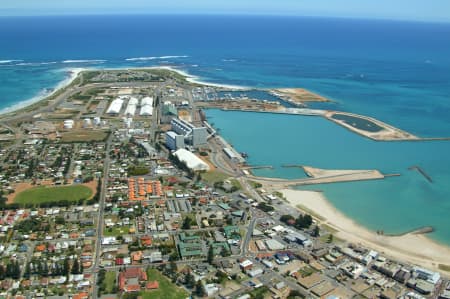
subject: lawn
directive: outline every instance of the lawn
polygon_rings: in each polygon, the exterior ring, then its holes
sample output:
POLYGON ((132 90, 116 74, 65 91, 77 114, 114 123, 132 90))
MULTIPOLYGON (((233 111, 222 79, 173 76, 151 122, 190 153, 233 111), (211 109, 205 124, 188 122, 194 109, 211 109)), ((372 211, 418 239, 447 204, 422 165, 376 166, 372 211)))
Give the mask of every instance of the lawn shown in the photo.
POLYGON ((68 201, 73 202, 77 201, 81 199, 88 199, 92 197, 93 193, 91 189, 85 186, 79 185, 72 185, 70 186, 58 186, 54 187, 42 186, 36 187, 22 191, 14 198, 14 203, 25 204, 40 204, 49 202, 68 201))
POLYGON ((141 294, 143 299, 184 299, 189 296, 188 292, 183 289, 178 287, 171 282, 158 271, 155 269, 149 269, 147 273, 149 281, 158 281, 159 285, 159 289, 151 291, 143 292, 141 294))
POLYGON ((217 182, 223 181, 229 178, 230 176, 217 170, 216 170, 200 174, 204 180, 212 184, 212 183, 217 182))
POLYGON ((114 236, 116 237, 120 235, 127 234, 129 233, 129 229, 133 226, 120 226, 122 227, 105 228, 104 231, 104 236, 114 236))
POLYGON ((116 284, 116 272, 114 271, 109 271, 107 272, 106 273, 104 282, 105 286, 105 294, 110 294, 114 293, 114 288, 116 284))

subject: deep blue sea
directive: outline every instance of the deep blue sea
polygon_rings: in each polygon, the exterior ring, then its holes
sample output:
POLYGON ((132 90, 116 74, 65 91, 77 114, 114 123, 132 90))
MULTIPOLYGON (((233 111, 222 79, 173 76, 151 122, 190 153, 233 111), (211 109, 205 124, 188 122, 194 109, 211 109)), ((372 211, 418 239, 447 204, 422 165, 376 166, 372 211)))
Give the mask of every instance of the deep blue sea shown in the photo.
MULTIPOLYGON (((259 87, 302 87, 310 89, 334 100, 334 104, 318 104, 313 106, 354 112, 372 116, 420 136, 435 137, 450 136, 450 24, 292 17, 218 16, 75 16, 71 17, 0 17, 0 110, 43 94, 66 78, 71 68, 100 68, 130 66, 170 65, 200 77, 203 81, 259 87)), ((248 114, 210 110, 208 114, 215 125, 239 150, 248 152, 251 164, 271 164, 277 167, 272 171, 258 171, 260 175, 280 177, 298 177, 304 174, 293 169, 280 168, 281 164, 301 164, 325 168, 376 168, 388 173, 402 173, 401 177, 377 181, 317 186, 337 208, 371 229, 383 229, 387 232, 397 233, 431 224, 436 230, 431 237, 450 245, 450 142, 419 142, 379 143, 362 138, 322 119, 276 115, 248 114), (435 181, 431 184, 416 172, 407 169, 412 165, 421 165, 435 181)))

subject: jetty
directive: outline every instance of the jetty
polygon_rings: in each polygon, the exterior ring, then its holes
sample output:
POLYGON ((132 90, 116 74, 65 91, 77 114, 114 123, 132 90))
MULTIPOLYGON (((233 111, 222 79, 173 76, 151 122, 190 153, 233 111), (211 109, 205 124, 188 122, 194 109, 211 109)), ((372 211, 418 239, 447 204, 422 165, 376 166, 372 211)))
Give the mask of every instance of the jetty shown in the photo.
POLYGON ((244 166, 240 168, 247 170, 258 169, 272 169, 275 167, 268 165, 262 165, 260 166, 244 166))
POLYGON ((410 167, 409 166, 409 170, 415 170, 417 171, 423 176, 431 183, 433 183, 433 182, 432 178, 419 166, 415 165, 410 167))
POLYGON ((246 177, 265 185, 266 188, 280 189, 292 186, 323 184, 342 182, 360 181, 369 180, 379 180, 391 176, 397 176, 400 174, 391 174, 385 175, 376 170, 327 170, 305 166, 302 167, 309 178, 293 179, 286 179, 262 177, 258 177, 250 175, 246 177))

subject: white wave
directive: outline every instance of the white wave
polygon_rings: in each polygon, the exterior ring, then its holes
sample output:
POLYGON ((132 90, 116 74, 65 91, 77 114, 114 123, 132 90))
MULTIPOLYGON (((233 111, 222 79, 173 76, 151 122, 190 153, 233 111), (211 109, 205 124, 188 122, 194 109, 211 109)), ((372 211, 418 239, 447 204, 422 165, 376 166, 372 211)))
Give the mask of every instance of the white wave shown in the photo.
POLYGON ((128 58, 124 60, 129 61, 147 61, 152 60, 167 59, 184 58, 190 57, 186 55, 173 55, 171 56, 156 56, 142 57, 128 58))
POLYGON ((103 63, 107 61, 108 60, 104 60, 97 59, 93 60, 65 60, 61 62, 66 64, 70 63, 103 63))
POLYGON ((214 83, 203 81, 197 76, 192 75, 185 71, 175 68, 171 66, 158 66, 156 67, 148 67, 151 69, 163 69, 172 71, 177 73, 183 76, 185 76, 187 81, 193 83, 209 86, 224 88, 235 90, 248 90, 253 88, 246 86, 233 85, 225 84, 214 83))
POLYGON ((223 62, 235 62, 238 60, 234 59, 222 59, 223 62))
POLYGON ((33 66, 48 65, 55 64, 58 62, 36 62, 32 63, 34 62, 27 63, 21 62, 23 63, 14 64, 17 66, 33 66))
POLYGON ((6 64, 16 62, 20 62, 24 60, 0 60, 0 64, 6 64))

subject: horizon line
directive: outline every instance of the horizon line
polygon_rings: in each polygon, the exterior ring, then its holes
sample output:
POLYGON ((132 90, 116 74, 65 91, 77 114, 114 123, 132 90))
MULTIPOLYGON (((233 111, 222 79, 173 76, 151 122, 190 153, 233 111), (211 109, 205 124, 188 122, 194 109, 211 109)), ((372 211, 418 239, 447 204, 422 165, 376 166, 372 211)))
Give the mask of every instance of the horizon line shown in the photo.
POLYGON ((228 16, 232 17, 235 16, 246 17, 244 16, 253 17, 279 17, 302 18, 318 18, 329 19, 356 20, 379 21, 406 22, 415 23, 446 24, 450 24, 450 19, 446 20, 411 19, 405 18, 377 17, 375 16, 366 17, 368 16, 333 16, 314 14, 308 15, 289 13, 256 13, 238 12, 234 13, 212 12, 192 12, 188 13, 184 12, 128 12, 124 13, 116 12, 107 12, 103 13, 99 12, 93 12, 67 13, 60 14, 56 13, 30 14, 3 14, 0 10, 0 18, 27 17, 61 17, 92 16, 90 17, 99 16, 181 16, 228 16))

